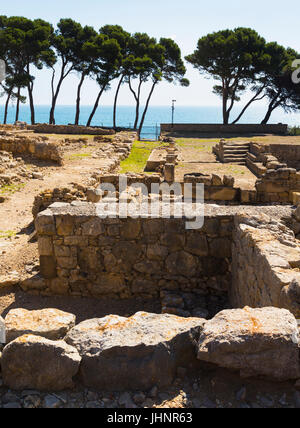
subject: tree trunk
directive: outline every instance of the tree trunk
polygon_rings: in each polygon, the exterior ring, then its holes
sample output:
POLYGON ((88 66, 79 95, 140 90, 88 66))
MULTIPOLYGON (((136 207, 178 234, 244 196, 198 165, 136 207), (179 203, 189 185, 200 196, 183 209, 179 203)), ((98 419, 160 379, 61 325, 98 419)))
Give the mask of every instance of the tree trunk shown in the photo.
POLYGON ((273 109, 270 105, 267 112, 267 113, 265 117, 261 123, 262 124, 264 125, 267 124, 270 119, 271 115, 272 115, 273 109))
POLYGON ((223 124, 226 125, 228 124, 228 119, 229 121, 228 115, 227 108, 228 94, 226 86, 225 88, 225 83, 223 80, 223 124))
POLYGON ((142 83, 141 79, 138 87, 138 91, 137 95, 136 93, 133 89, 131 84, 131 80, 129 78, 129 86, 130 90, 133 94, 136 102, 136 113, 134 125, 134 130, 137 130, 139 118, 140 100, 141 87, 142 83))
POLYGON ((33 96, 33 84, 28 83, 28 92, 30 105, 31 117, 31 124, 34 125, 35 123, 35 110, 33 96))
POLYGON ((82 73, 82 74, 79 85, 78 86, 77 92, 76 107, 75 125, 77 125, 79 124, 80 112, 80 108, 81 92, 82 86, 84 82, 86 75, 86 73, 82 73))
POLYGON ((106 85, 104 85, 101 89, 99 93, 95 102, 94 106, 87 123, 86 126, 88 127, 90 126, 94 116, 98 108, 100 99, 105 89, 106 85))
POLYGON ((242 110, 238 117, 237 116, 236 120, 232 122, 232 124, 236 124, 239 121, 246 111, 250 106, 253 102, 258 101, 263 99, 266 95, 261 96, 263 97, 257 98, 262 92, 265 87, 264 87, 260 89, 255 95, 245 106, 242 110))
POLYGON ((116 92, 114 101, 113 118, 113 128, 116 129, 117 127, 116 121, 117 103, 119 93, 122 83, 124 79, 125 75, 123 74, 119 82, 116 92))
POLYGON ((9 105, 10 100, 12 92, 12 90, 13 89, 9 90, 6 102, 5 104, 4 117, 3 123, 6 124, 7 124, 8 107, 9 105))
POLYGON ((148 109, 151 97, 152 97, 155 87, 157 83, 158 82, 154 82, 153 84, 147 100, 146 104, 142 117, 139 127, 138 133, 138 137, 139 141, 140 139, 141 134, 145 119, 148 109))
POLYGON ((61 87, 62 84, 64 80, 73 70, 73 66, 72 65, 66 73, 66 66, 67 64, 63 62, 62 66, 59 80, 55 91, 54 86, 55 71, 53 68, 53 73, 51 82, 52 96, 52 102, 49 119, 49 124, 55 124, 55 110, 58 97, 61 87))
POLYGON ((20 87, 18 88, 17 97, 16 113, 15 121, 16 123, 19 119, 20 103, 20 87))
MULTIPOLYGON (((35 110, 34 106, 33 93, 34 81, 33 78, 31 82, 30 80, 27 86, 28 91, 30 108, 31 116, 31 124, 34 125, 35 123, 35 110)), ((30 66, 31 65, 27 64, 27 72, 29 78, 30 76, 30 66)))
POLYGON ((49 124, 51 124, 55 125, 55 110, 58 97, 59 93, 63 80, 62 78, 61 78, 58 83, 57 88, 52 100, 51 110, 50 111, 49 124))
POLYGON ((261 123, 262 124, 264 125, 268 123, 273 112, 277 107, 279 107, 282 101, 282 99, 278 99, 280 95, 280 93, 278 93, 271 102, 268 107, 268 110, 265 117, 261 123))

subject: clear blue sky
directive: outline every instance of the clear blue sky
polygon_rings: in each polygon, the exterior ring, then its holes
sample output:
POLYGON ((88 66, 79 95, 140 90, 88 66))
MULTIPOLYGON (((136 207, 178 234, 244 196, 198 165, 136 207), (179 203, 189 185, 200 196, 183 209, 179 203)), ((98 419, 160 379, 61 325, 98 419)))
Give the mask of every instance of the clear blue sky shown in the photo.
MULTIPOLYGON (((61 17, 69 17, 84 24, 92 25, 97 29, 106 24, 120 24, 129 32, 146 32, 155 37, 173 37, 182 49, 183 55, 187 55, 195 49, 197 41, 201 36, 213 31, 240 26, 252 27, 269 41, 276 41, 285 46, 290 46, 300 52, 300 28, 299 24, 300 10, 300 0, 292 0, 285 2, 277 0, 254 0, 247 2, 240 0, 215 0, 211 1, 191 0, 116 0, 112 1, 102 0, 85 0, 80 2, 72 0, 53 0, 47 3, 40 0, 10 0, 2 3, 0 13, 6 15, 20 15, 32 18, 44 18, 55 25, 61 17)), ((220 100, 212 94, 213 81, 206 79, 189 65, 187 76, 191 80, 191 85, 188 89, 163 83, 159 87, 153 97, 152 105, 169 105, 171 100, 175 97, 180 105, 219 105, 220 100)), ((48 72, 44 72, 37 75, 35 98, 37 104, 48 104, 50 93, 50 76, 48 72)), ((59 105, 74 104, 77 78, 75 74, 65 82, 59 100, 59 105)), ((88 81, 85 86, 82 100, 84 105, 93 104, 97 88, 93 81, 88 81)), ((120 105, 133 105, 132 95, 124 87, 120 95, 120 105)), ((101 103, 108 105, 112 102, 113 92, 107 92, 101 103)))

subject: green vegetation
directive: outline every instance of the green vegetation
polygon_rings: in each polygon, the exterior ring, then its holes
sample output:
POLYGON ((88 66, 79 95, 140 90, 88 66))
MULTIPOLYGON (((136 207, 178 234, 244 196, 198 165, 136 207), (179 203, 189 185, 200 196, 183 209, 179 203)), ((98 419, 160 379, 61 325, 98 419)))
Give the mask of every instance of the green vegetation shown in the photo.
POLYGON ((51 24, 40 19, 33 20, 17 16, 9 17, 2 15, 0 19, 0 58, 6 62, 6 78, 2 85, 6 98, 4 123, 6 123, 9 103, 13 100, 17 100, 16 116, 15 121, 19 120, 19 102, 26 102, 26 97, 22 92, 27 89, 31 111, 31 123, 35 124, 33 89, 36 77, 33 73, 34 68, 40 70, 44 67, 51 69, 51 107, 49 117, 49 124, 55 124, 55 112, 58 99, 64 82, 72 73, 76 72, 79 78, 76 90, 76 111, 74 122, 77 126, 80 122, 80 105, 85 81, 89 78, 95 80, 98 85, 95 101, 88 118, 86 126, 90 126, 98 108, 102 95, 111 88, 111 83, 118 78, 117 88, 114 99, 113 118, 114 129, 117 127, 117 107, 118 95, 122 84, 127 83, 136 103, 135 124, 134 129, 141 132, 154 90, 159 83, 164 80, 170 83, 178 83, 183 86, 189 86, 189 81, 185 79, 186 69, 179 46, 170 38, 154 38, 145 33, 138 33, 130 34, 117 25, 105 25, 98 30, 90 26, 83 26, 79 23, 69 18, 60 20, 54 28, 51 24), (149 83, 149 94, 145 94, 146 104, 139 118, 143 88, 149 83))
POLYGON ((83 153, 79 153, 75 154, 72 154, 67 157, 68 160, 72 160, 81 159, 90 158, 91 156, 91 154, 83 153))
POLYGON ((288 134, 291 136, 300 136, 300 127, 298 126, 294 126, 296 127, 290 127, 289 130, 288 134))
POLYGON ((14 231, 8 230, 10 231, 4 231, 0 230, 0 238, 11 238, 16 236, 16 232, 14 231))
POLYGON ((199 39, 196 50, 185 59, 203 74, 213 77, 218 83, 214 88, 214 93, 222 97, 223 109, 223 124, 229 124, 231 113, 236 102, 240 101, 242 94, 249 89, 254 93, 253 97, 247 102, 233 122, 237 123, 252 104, 257 101, 264 99, 268 100, 267 112, 261 123, 267 125, 274 110, 280 107, 287 112, 298 111, 300 104, 300 85, 292 82, 293 63, 300 55, 292 49, 281 46, 274 42, 269 43, 254 30, 247 28, 237 28, 233 30, 225 30, 212 33, 199 39))
POLYGON ((148 159, 153 149, 154 149, 160 146, 160 143, 140 141, 135 141, 132 148, 130 156, 128 158, 121 162, 120 167, 120 173, 124 174, 128 172, 137 173, 143 173, 148 159))
POLYGON ((0 186, 0 195, 8 195, 16 193, 18 191, 19 191, 25 187, 25 183, 13 183, 11 184, 2 186, 1 188, 0 186))
POLYGON ((176 145, 179 147, 185 148, 189 148, 194 150, 199 151, 206 153, 212 153, 212 150, 213 146, 218 142, 216 141, 208 141, 204 139, 188 139, 182 138, 176 140, 176 145), (205 144, 200 144, 202 143, 207 143, 205 144))

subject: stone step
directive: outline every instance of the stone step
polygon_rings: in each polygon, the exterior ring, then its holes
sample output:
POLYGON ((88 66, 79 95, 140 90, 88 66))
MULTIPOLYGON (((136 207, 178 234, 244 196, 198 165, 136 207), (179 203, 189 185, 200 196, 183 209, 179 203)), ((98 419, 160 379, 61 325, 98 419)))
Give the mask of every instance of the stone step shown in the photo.
POLYGON ((244 147, 248 149, 250 148, 250 144, 226 144, 224 147, 225 150, 226 148, 227 147, 244 147))
POLYGON ((247 159, 247 155, 224 155, 224 159, 238 159, 245 160, 247 159))
POLYGON ((236 153, 236 155, 240 154, 243 155, 247 155, 249 152, 246 150, 225 150, 224 153, 226 155, 231 154, 235 155, 236 153))

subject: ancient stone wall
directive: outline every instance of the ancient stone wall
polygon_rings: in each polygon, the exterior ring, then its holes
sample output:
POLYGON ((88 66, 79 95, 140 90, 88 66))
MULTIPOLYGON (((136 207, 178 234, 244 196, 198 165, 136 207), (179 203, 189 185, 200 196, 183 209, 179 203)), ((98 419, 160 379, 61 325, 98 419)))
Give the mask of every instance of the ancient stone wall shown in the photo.
POLYGON ((146 218, 100 218, 97 214, 95 204, 75 202, 71 204, 55 204, 38 215, 36 222, 40 257, 40 270, 44 279, 38 279, 22 284, 25 289, 35 289, 37 293, 116 298, 143 297, 156 299, 163 291, 196 292, 206 294, 222 295, 229 292, 231 306, 236 307, 250 306, 255 307, 275 306, 289 309, 295 316, 300 316, 299 296, 300 292, 300 247, 293 232, 281 222, 265 215, 253 216, 226 214, 226 210, 215 210, 212 214, 206 213, 204 228, 197 230, 186 230, 185 219, 146 218), (233 273, 233 281, 231 285, 231 269, 233 273))
POLYGON ((190 174, 186 174, 184 178, 184 184, 192 184, 193 186, 192 198, 195 199, 196 197, 196 184, 204 184, 204 199, 207 201, 217 201, 236 202, 240 202, 241 198, 241 192, 239 188, 235 188, 234 185, 235 181, 233 177, 224 175, 226 176, 221 177, 215 174, 206 175, 199 173, 194 173, 190 174))
POLYGON ((15 136, 0 136, 0 150, 10 152, 14 154, 25 155, 29 155, 34 158, 47 161, 51 161, 59 164, 63 164, 63 156, 62 151, 58 144, 51 142, 47 141, 47 139, 25 136, 13 135, 15 136))
POLYGON ((220 134, 223 136, 226 134, 273 134, 286 135, 287 133, 288 126, 283 124, 271 124, 267 125, 255 124, 238 124, 234 125, 210 124, 161 124, 161 134, 166 133, 205 133, 220 134))
POLYGON ((111 129, 106 129, 90 127, 71 125, 59 125, 39 124, 34 125, 27 125, 27 129, 35 132, 36 133, 54 134, 86 135, 113 135, 117 132, 111 129))
POLYGON ((297 172, 296 169, 286 168, 281 168, 277 169, 273 169, 269 170, 256 182, 257 198, 257 202, 266 203, 278 202, 283 203, 288 203, 292 202, 293 198, 293 192, 300 192, 300 172, 297 172))
POLYGON ((230 299, 233 307, 240 307, 249 306, 255 308, 273 306, 290 310, 296 317, 300 317, 300 274, 299 270, 300 264, 300 245, 295 239, 294 234, 281 223, 276 222, 270 218, 249 218, 241 216, 236 216, 233 239, 232 285, 230 289, 230 299))
MULTIPOLYGON (((203 293, 208 293, 210 288, 215 294, 227 292, 230 274, 232 223, 232 217, 224 215, 206 217, 204 227, 200 230, 185 230, 185 219, 144 218, 134 219, 110 218, 102 219, 96 215, 96 205, 87 203, 57 204, 38 215, 36 223, 39 245, 41 273, 45 279, 44 283, 36 282, 38 290, 51 294, 64 294, 101 297, 126 298, 134 296, 149 297, 158 297, 161 290, 199 290, 203 293)), ((27 288, 36 287, 30 283, 27 288)))
POLYGON ((162 180, 160 174, 150 174, 152 175, 147 174, 139 173, 141 174, 135 173, 128 173, 123 175, 117 174, 104 174, 99 177, 99 184, 112 184, 115 188, 118 193, 119 190, 120 178, 126 179, 128 187, 134 184, 144 184, 147 188, 150 193, 152 184, 160 184, 162 180))
POLYGON ((295 169, 300 170, 300 145, 292 144, 286 144, 282 143, 284 144, 270 144, 269 147, 269 151, 282 162, 287 163, 288 167, 293 168, 297 168, 295 169))

